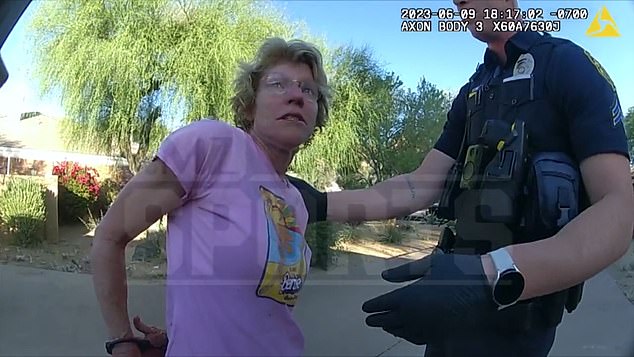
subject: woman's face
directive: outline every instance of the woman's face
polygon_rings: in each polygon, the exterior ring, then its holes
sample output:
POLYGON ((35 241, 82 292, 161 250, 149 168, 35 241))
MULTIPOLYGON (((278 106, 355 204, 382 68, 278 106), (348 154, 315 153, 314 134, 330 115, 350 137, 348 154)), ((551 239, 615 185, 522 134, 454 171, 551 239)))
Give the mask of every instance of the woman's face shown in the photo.
POLYGON ((302 63, 283 62, 266 71, 258 85, 253 113, 254 122, 251 132, 264 141, 281 149, 292 151, 310 138, 315 128, 318 110, 318 87, 314 81, 310 67, 302 63))

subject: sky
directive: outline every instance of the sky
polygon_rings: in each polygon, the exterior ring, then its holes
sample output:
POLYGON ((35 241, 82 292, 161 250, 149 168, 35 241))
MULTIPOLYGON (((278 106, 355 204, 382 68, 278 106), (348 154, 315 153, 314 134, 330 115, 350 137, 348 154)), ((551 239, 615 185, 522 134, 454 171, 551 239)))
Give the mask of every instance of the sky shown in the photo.
MULTIPOLYGON (((304 21, 310 33, 326 39, 329 46, 347 45, 371 47, 375 57, 385 69, 397 73, 406 87, 414 88, 422 78, 453 94, 466 82, 482 59, 486 45, 473 38, 468 31, 450 33, 437 31, 437 19, 432 20, 434 25, 431 32, 401 32, 401 8, 429 8, 433 11, 443 8, 455 8, 451 0, 389 1, 337 1, 333 0, 295 1, 274 1, 290 21, 304 21)), ((589 1, 585 0, 559 0, 541 1, 519 0, 521 9, 542 9, 546 20, 555 20, 548 14, 560 8, 571 7, 586 9, 588 13, 588 20, 562 20, 560 31, 551 35, 569 39, 588 50, 604 67, 616 85, 624 112, 634 105, 634 24, 634 0, 589 1), (613 18, 619 32, 620 37, 591 37, 586 35, 586 30, 595 16, 604 6, 613 18)), ((0 90, 0 114, 5 114, 9 118, 17 118, 20 112, 39 111, 52 116, 64 116, 57 97, 40 97, 36 83, 30 77, 29 49, 26 43, 25 25, 39 1, 35 0, 18 23, 0 51, 9 73, 9 80, 0 90)))

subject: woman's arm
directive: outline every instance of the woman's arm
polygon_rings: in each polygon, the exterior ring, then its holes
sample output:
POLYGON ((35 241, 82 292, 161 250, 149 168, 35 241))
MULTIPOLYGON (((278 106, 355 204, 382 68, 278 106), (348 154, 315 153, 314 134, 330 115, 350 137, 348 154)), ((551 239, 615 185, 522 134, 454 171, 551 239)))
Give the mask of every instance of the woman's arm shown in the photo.
POLYGON ((98 300, 108 329, 108 334, 113 338, 132 336, 132 331, 127 309, 127 291, 125 267, 125 246, 133 239, 161 217, 187 202, 196 199, 199 192, 211 179, 216 162, 222 155, 235 129, 224 123, 213 120, 201 120, 178 129, 164 139, 154 160, 127 184, 109 209, 96 230, 91 255, 93 270, 93 280, 98 300))
POLYGON ((94 287, 108 331, 110 338, 131 337, 133 334, 127 309, 127 283, 125 265, 125 247, 131 240, 146 229, 164 215, 181 205, 181 198, 185 192, 175 175, 160 159, 156 159, 129 181, 120 193, 96 229, 91 252, 91 262, 94 287))

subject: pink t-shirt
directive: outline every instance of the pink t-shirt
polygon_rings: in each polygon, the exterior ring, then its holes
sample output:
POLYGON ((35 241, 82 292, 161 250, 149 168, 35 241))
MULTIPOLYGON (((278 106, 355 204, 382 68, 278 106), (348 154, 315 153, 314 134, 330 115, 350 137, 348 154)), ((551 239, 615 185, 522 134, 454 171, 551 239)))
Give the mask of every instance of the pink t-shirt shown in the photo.
POLYGON ((298 356, 303 354, 304 336, 291 314, 309 270, 311 251, 304 239, 308 216, 302 197, 296 188, 281 179, 264 153, 244 131, 217 120, 201 120, 172 132, 160 146, 157 156, 175 173, 185 190, 183 205, 168 216, 167 243, 168 267, 166 306, 166 319, 169 342, 166 356, 298 356))

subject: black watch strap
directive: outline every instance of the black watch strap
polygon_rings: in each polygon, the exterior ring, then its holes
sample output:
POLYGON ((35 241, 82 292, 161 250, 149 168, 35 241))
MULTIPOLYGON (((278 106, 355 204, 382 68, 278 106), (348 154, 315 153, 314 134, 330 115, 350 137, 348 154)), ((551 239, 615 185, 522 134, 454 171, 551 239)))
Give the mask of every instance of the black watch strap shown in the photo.
MULTIPOLYGON (((141 352, 143 352, 151 348, 158 348, 154 346, 149 340, 143 338, 133 337, 128 337, 126 338, 121 338, 107 341, 105 345, 107 353, 111 355, 114 348, 117 344, 123 343, 132 342, 136 343, 139 348, 141 352)), ((166 349, 166 345, 161 348, 166 349)))
POLYGON ((136 337, 125 337, 123 338, 119 338, 107 341, 105 344, 105 346, 107 353, 111 355, 113 350, 115 346, 121 343, 125 343, 130 342, 138 343, 139 339, 136 337))

